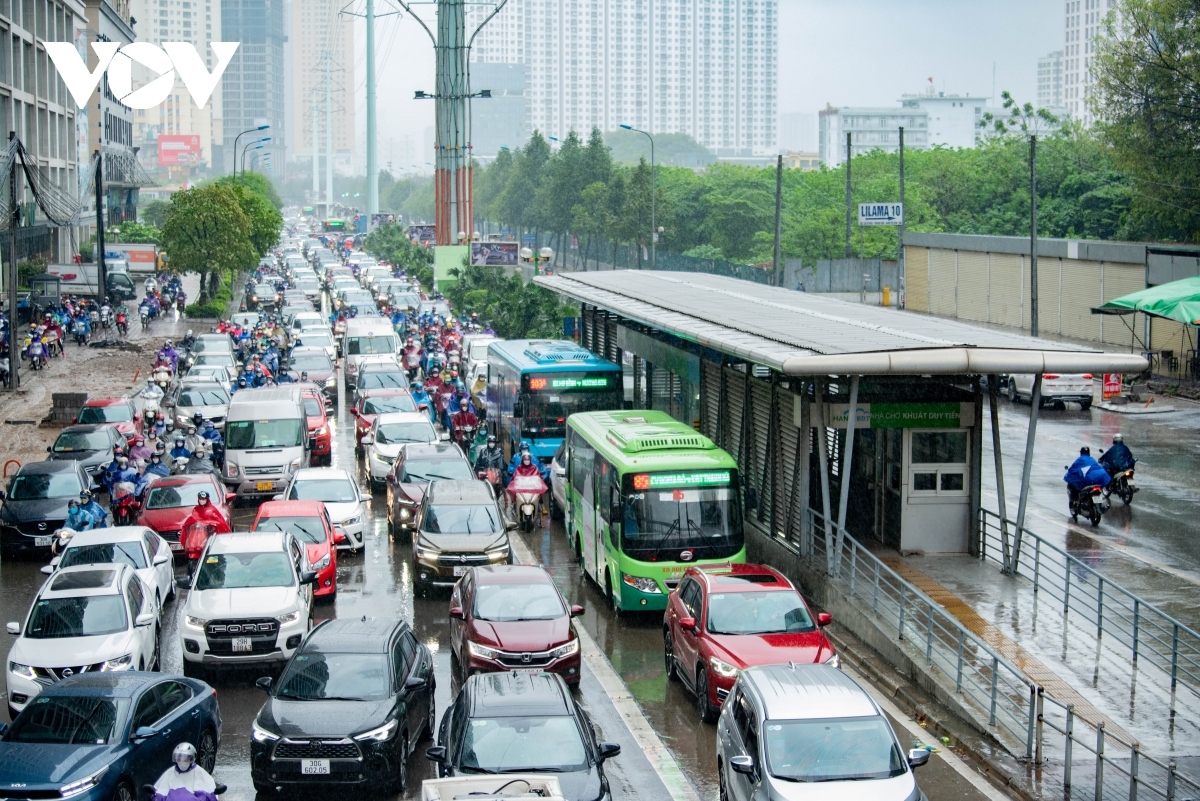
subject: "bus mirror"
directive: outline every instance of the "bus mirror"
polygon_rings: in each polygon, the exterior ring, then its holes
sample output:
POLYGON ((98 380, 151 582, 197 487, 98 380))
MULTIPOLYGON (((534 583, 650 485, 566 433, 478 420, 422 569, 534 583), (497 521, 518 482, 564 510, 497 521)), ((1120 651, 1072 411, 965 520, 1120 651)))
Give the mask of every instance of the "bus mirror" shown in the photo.
POLYGON ((613 502, 610 507, 609 518, 612 523, 619 523, 623 518, 623 508, 621 502, 613 502))
POLYGON ((514 403, 512 415, 513 418, 524 418, 524 406, 522 402, 518 401, 514 403))
POLYGON ((745 501, 744 505, 747 512, 751 511, 756 509, 758 505, 757 492, 753 487, 747 487, 745 494, 745 501))

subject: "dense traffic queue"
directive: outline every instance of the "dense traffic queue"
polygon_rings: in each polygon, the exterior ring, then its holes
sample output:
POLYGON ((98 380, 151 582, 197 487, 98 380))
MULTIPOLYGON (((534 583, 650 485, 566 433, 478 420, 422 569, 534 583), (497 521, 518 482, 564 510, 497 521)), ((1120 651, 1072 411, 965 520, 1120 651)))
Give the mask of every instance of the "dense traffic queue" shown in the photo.
POLYGON ((559 518, 581 568, 616 615, 661 616, 666 674, 694 694, 699 720, 718 724, 718 770, 723 798, 793 798, 796 783, 878 780, 879 798, 919 798, 911 773, 929 754, 904 752, 884 715, 856 682, 839 671, 839 658, 823 629, 832 618, 812 610, 787 577, 769 566, 747 564, 743 520, 757 505, 733 458, 700 433, 659 411, 629 409, 626 369, 565 340, 502 340, 388 264, 301 231, 305 224, 292 219, 282 245, 247 278, 243 308, 208 332, 163 344, 150 370, 151 382, 134 397, 93 399, 58 437, 46 462, 23 465, 10 482, 0 512, 3 558, 45 558, 47 577, 23 619, 7 624, 15 639, 6 668, 10 722, 0 733, 0 798, 159 801, 188 774, 187 792, 209 792, 223 728, 214 685, 232 671, 253 672, 266 700, 249 733, 251 780, 259 794, 338 784, 401 793, 421 743, 446 792, 496 792, 515 776, 555 797, 592 801, 612 796, 603 766, 621 747, 602 740, 576 693, 584 670, 577 619, 585 609, 569 603, 544 568, 514 563, 514 538, 559 518), (406 555, 415 594, 447 597, 453 702, 439 717, 435 702, 434 656, 404 619, 332 619, 339 553, 365 548, 371 495, 386 508, 386 532, 406 555), (333 406, 345 402, 361 471, 332 466, 333 406), (163 648, 179 649, 184 676, 158 673, 163 648), (176 593, 177 641, 163 642, 163 612, 176 593), (250 530, 234 532, 234 506, 258 506, 250 530))

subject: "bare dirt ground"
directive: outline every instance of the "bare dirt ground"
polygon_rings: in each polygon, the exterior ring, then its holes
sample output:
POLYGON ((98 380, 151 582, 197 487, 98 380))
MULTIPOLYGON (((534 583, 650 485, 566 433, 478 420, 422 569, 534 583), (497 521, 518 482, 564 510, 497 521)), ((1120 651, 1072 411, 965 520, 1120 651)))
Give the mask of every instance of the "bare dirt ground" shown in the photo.
MULTIPOLYGON (((44 460, 46 450, 62 429, 57 426, 43 426, 40 422, 50 414, 53 394, 63 392, 87 393, 89 397, 126 396, 143 388, 156 351, 166 338, 178 342, 191 325, 186 318, 176 320, 173 313, 154 322, 146 332, 141 331, 136 311, 136 300, 127 304, 130 311, 129 339, 119 345, 106 347, 81 347, 70 341, 65 345, 65 358, 54 357, 42 371, 32 371, 22 362, 21 385, 14 393, 0 389, 0 465, 14 459, 21 463, 44 460)), ((198 291, 196 275, 185 275, 184 288, 190 298, 198 291)), ((15 468, 10 465, 7 473, 11 476, 15 468)))

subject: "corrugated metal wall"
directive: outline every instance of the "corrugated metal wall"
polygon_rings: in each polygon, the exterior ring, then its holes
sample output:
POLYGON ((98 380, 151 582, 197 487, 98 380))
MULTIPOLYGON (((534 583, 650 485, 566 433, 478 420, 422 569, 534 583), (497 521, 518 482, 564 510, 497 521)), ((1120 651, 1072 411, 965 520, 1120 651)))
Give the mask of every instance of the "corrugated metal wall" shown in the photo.
POLYGON ((922 312, 928 312, 930 303, 929 298, 929 282, 928 278, 929 264, 929 249, 920 247, 906 247, 905 252, 906 262, 905 273, 905 306, 910 309, 922 312))

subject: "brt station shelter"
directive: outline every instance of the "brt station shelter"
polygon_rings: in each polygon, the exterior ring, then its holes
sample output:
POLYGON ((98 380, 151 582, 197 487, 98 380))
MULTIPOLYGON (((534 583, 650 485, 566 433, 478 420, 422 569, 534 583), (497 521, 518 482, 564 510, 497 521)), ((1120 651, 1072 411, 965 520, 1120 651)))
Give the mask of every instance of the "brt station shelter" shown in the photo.
MULTIPOLYGON (((1035 374, 1016 531, 1023 528, 1043 373, 1140 373, 1148 367, 1143 355, 1112 353, 905 311, 864 305, 710 274, 622 270, 535 277, 536 283, 582 305, 581 344, 632 372, 632 407, 660 409, 695 427, 738 460, 747 526, 785 543, 805 557, 812 554, 815 532, 823 532, 827 554, 843 533, 907 553, 976 553, 981 536, 981 489, 984 395, 988 393, 996 474, 1003 481, 996 400, 999 375, 1035 374)), ((999 518, 1008 520, 1001 484, 999 518)))

